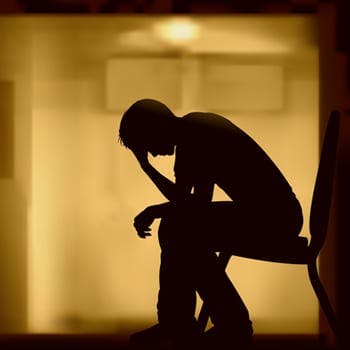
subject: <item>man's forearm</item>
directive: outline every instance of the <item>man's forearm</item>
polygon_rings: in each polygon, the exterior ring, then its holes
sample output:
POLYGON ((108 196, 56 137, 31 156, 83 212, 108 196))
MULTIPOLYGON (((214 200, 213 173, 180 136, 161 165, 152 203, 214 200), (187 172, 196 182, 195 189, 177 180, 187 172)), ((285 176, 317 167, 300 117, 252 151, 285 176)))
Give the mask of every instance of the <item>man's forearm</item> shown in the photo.
POLYGON ((163 218, 168 212, 174 204, 175 203, 169 202, 165 202, 167 203, 163 203, 149 206, 147 209, 148 210, 149 210, 154 218, 163 218))
POLYGON ((155 218, 162 218, 167 215, 170 211, 174 209, 178 209, 182 210, 186 212, 195 206, 198 208, 201 206, 205 206, 208 204, 207 203, 196 200, 193 195, 190 195, 188 199, 186 200, 171 202, 162 203, 149 206, 147 209, 154 219, 155 218))
POLYGON ((159 190, 165 197, 167 199, 170 201, 174 201, 176 198, 175 188, 175 184, 170 180, 157 171, 149 162, 148 164, 142 167, 144 171, 156 186, 159 190))

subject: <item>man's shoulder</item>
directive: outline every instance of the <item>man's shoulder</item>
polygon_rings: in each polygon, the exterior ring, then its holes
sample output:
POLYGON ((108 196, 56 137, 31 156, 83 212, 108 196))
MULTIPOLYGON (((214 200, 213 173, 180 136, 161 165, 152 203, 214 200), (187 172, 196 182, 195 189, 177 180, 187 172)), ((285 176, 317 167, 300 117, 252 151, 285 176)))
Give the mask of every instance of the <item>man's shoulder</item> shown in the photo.
POLYGON ((209 112, 190 112, 182 117, 182 118, 186 123, 196 125, 200 125, 207 126, 213 128, 218 127, 221 129, 223 128, 228 130, 237 128, 237 126, 229 119, 221 115, 215 113, 209 112))
POLYGON ((187 120, 191 120, 202 119, 202 120, 209 119, 225 119, 224 117, 220 115, 215 113, 209 112, 194 111, 184 115, 182 118, 187 120))
POLYGON ((218 114, 213 113, 209 112, 192 112, 187 114, 182 117, 184 122, 187 126, 187 130, 190 132, 199 132, 199 134, 203 133, 203 135, 209 134, 215 138, 232 139, 239 135, 241 136, 245 135, 243 131, 229 119, 218 114))
POLYGON ((184 115, 183 114, 182 120, 189 122, 195 121, 197 120, 199 121, 207 118, 207 113, 201 112, 191 112, 184 115))

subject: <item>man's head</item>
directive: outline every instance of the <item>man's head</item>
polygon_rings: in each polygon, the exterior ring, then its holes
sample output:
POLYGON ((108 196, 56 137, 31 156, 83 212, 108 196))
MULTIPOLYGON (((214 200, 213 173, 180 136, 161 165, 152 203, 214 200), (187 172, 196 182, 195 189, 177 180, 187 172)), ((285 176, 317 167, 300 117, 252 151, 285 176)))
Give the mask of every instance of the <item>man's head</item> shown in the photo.
POLYGON ((169 108, 162 103, 158 101, 150 99, 143 99, 136 102, 123 114, 119 130, 119 140, 123 145, 132 150, 145 150, 149 152, 153 155, 171 155, 174 151, 173 128, 176 119, 175 115, 171 112, 169 108))

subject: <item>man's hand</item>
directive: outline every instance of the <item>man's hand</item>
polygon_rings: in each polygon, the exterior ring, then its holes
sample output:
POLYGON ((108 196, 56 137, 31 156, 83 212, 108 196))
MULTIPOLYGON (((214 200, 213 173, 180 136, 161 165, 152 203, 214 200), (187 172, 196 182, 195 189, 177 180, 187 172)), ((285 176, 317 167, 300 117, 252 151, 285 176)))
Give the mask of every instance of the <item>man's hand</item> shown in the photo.
POLYGON ((134 226, 136 230, 139 237, 141 238, 145 238, 152 235, 150 233, 151 229, 150 227, 153 222, 155 218, 154 214, 151 209, 152 208, 148 207, 136 216, 134 220, 134 226))

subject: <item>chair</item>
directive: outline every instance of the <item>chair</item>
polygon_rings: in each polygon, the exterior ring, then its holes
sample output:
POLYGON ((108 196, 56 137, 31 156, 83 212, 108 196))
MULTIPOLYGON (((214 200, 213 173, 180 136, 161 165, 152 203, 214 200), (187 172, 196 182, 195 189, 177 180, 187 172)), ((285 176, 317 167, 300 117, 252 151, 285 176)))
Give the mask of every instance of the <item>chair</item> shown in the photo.
MULTIPOLYGON (((334 312, 330 303, 326 292, 319 278, 317 268, 316 261, 319 253, 324 243, 326 237, 332 194, 333 181, 335 170, 340 118, 340 113, 337 111, 333 111, 330 116, 325 133, 317 175, 313 195, 311 207, 309 228, 311 236, 311 240, 309 245, 306 237, 301 237, 293 238, 293 241, 284 241, 276 242, 272 245, 261 246, 241 247, 233 250, 220 252, 218 257, 220 265, 225 269, 232 255, 247 258, 281 263, 307 265, 309 278, 320 304, 335 335, 337 334, 337 324, 334 312)), ((204 331, 209 318, 209 312, 205 302, 202 306, 198 319, 198 324, 201 330, 204 331)))

